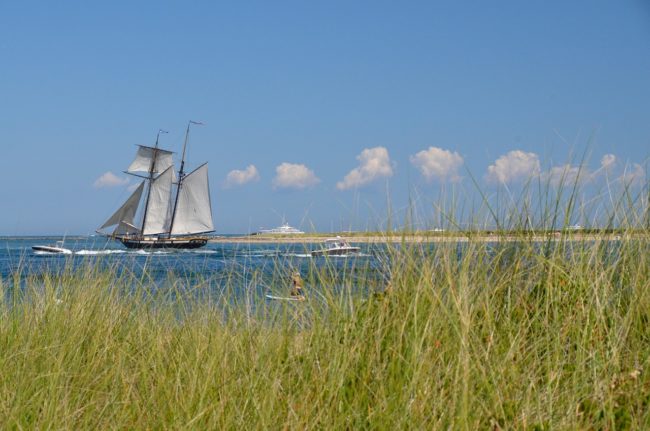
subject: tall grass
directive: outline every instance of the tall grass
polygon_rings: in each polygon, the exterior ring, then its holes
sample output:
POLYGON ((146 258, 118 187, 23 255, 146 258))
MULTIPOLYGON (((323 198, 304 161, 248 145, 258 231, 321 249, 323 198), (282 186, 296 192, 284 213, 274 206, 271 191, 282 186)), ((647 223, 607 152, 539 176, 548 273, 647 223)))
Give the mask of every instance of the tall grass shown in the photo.
MULTIPOLYGON (((216 300, 208 300, 198 291, 211 288, 210 277, 190 287, 170 276, 167 289, 153 288, 150 280, 100 265, 76 267, 60 274, 2 280, 5 301, 0 305, 0 424, 1 428, 252 429, 576 429, 641 429, 650 427, 650 243, 639 232, 642 218, 626 214, 626 220, 636 220, 618 231, 619 237, 576 242, 569 231, 541 242, 523 236, 520 241, 492 243, 473 237, 465 244, 444 242, 433 245, 405 243, 382 249, 380 277, 370 266, 338 279, 331 265, 311 266, 305 276, 309 300, 301 303, 267 303, 255 289, 255 275, 245 284, 248 294, 242 296, 226 289, 216 300)), ((278 270, 269 284, 283 290, 282 270, 278 270)))

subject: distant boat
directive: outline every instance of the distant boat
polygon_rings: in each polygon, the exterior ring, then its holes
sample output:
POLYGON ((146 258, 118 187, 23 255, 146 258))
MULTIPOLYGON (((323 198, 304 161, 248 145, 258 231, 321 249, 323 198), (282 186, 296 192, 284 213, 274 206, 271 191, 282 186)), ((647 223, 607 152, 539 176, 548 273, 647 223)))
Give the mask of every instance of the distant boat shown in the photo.
POLYGON ((154 147, 139 145, 135 159, 125 173, 144 179, 121 207, 96 231, 120 242, 128 248, 135 249, 171 248, 180 249, 192 249, 205 246, 210 238, 205 234, 214 232, 208 177, 207 162, 187 174, 185 172, 185 156, 191 124, 200 124, 191 120, 187 126, 178 176, 176 181, 171 151, 159 148, 158 143, 160 134, 168 132, 159 130, 154 147), (116 226, 111 233, 105 233, 101 230, 112 226, 116 226), (135 222, 138 210, 140 223, 135 222), (140 175, 144 171, 146 176, 140 175))
POLYGON ((38 252, 42 252, 54 254, 72 254, 71 250, 63 247, 65 241, 57 241, 55 246, 42 245, 38 245, 32 246, 32 250, 38 252))
POLYGON ((284 223, 282 226, 270 229, 261 229, 255 234, 304 234, 304 232, 300 230, 290 226, 288 223, 284 223))
POLYGON ((329 238, 324 241, 325 246, 321 249, 312 251, 311 254, 313 257, 322 256, 338 256, 356 254, 360 252, 360 247, 354 246, 349 245, 346 240, 338 236, 335 238, 329 238))
POLYGON ((269 300, 273 300, 294 301, 305 301, 306 297, 302 295, 283 297, 275 296, 268 294, 264 296, 269 300))

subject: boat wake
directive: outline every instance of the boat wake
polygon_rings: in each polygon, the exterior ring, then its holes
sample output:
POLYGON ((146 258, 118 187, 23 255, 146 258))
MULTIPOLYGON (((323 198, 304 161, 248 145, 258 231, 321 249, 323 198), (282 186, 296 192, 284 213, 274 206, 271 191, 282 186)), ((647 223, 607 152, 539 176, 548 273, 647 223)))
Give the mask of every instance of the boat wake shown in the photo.
POLYGON ((33 253, 34 255, 41 256, 64 256, 72 254, 70 253, 49 252, 47 251, 38 251, 34 250, 33 253))
POLYGON ((139 250, 134 251, 130 252, 133 254, 142 255, 166 255, 174 253, 172 252, 174 251, 166 250, 161 250, 149 251, 141 249, 139 250))
POLYGON ((127 252, 126 250, 112 249, 107 249, 109 250, 81 250, 74 252, 74 254, 79 255, 87 255, 91 256, 100 255, 123 254, 127 252))
POLYGON ((283 256, 288 257, 308 258, 310 258, 313 256, 309 253, 288 253, 283 255, 283 256))
MULTIPOLYGON (((85 249, 74 252, 75 255, 94 256, 117 255, 133 255, 137 256, 139 255, 143 256, 158 255, 168 255, 172 254, 179 255, 189 254, 194 255, 206 255, 218 253, 216 250, 175 250, 171 249, 165 250, 154 250, 150 251, 141 249, 137 250, 111 249, 97 250, 85 249)), ((41 252, 34 252, 37 253, 51 254, 53 253, 41 252)))

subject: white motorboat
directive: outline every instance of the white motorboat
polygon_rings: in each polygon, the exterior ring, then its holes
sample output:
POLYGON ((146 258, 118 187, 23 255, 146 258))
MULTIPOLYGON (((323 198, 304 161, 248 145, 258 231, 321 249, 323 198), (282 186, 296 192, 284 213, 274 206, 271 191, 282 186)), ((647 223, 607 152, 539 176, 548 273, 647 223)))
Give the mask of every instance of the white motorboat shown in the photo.
POLYGON ((261 229, 255 234, 304 234, 304 232, 300 230, 290 226, 288 223, 284 223, 282 226, 270 229, 261 229))
POLYGON ((33 251, 38 252, 48 253, 55 254, 72 254, 71 250, 63 247, 65 241, 57 241, 55 246, 47 245, 36 245, 32 246, 33 251))
POLYGON ((324 241, 324 247, 318 250, 311 251, 311 255, 314 257, 319 256, 338 256, 356 254, 360 253, 360 247, 348 245, 350 244, 347 241, 339 236, 335 238, 329 238, 324 241))

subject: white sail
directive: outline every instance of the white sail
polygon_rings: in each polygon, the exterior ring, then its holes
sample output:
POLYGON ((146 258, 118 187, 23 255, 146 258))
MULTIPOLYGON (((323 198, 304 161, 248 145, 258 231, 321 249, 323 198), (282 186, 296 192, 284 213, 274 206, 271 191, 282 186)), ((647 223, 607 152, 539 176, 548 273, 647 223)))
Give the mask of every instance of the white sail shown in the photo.
POLYGON ((174 234, 191 234, 214 231, 208 179, 207 163, 202 165, 188 175, 184 177, 181 187, 179 191, 177 207, 171 233, 174 234))
POLYGON ((164 171, 171 166, 173 162, 172 157, 172 152, 166 150, 145 146, 139 146, 135 159, 128 168, 127 172, 131 173, 140 172, 150 172, 152 161, 153 161, 154 153, 156 154, 156 162, 153 171, 155 173, 159 173, 164 171))
POLYGON ((173 173, 173 166, 170 166, 161 174, 151 182, 150 187, 149 198, 143 230, 143 235, 158 234, 168 232, 169 228, 171 207, 171 197, 173 173))
POLYGON ((144 186, 144 182, 142 182, 127 200, 100 228, 101 229, 124 222, 132 224, 134 219, 144 186))

